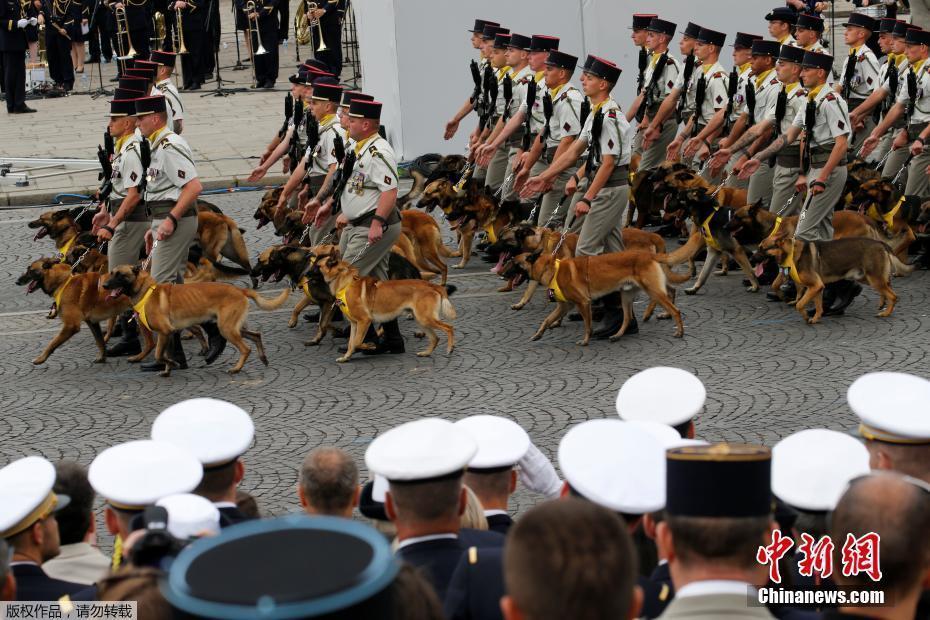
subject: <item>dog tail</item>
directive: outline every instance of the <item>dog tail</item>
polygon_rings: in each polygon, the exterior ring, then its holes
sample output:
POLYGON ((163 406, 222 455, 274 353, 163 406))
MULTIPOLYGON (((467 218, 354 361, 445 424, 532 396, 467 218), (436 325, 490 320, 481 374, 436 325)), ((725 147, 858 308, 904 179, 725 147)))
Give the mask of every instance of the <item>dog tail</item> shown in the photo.
POLYGON ((453 256, 453 251, 448 248, 442 241, 443 240, 439 239, 436 245, 438 253, 441 257, 448 258, 453 256))
POLYGON ((212 262, 211 260, 212 265, 220 275, 231 278, 250 275, 250 271, 237 267, 230 266, 219 262, 212 262))
POLYGON ((681 284, 689 281, 691 277, 689 273, 677 273, 671 270, 668 265, 660 263, 665 275, 667 281, 671 284, 681 284))
POLYGON ((285 288, 277 297, 272 299, 264 298, 252 289, 240 289, 244 295, 252 299, 261 310, 274 310, 282 306, 287 299, 291 291, 289 288, 285 288))
POLYGON ((456 286, 451 284, 447 284, 446 286, 445 284, 446 295, 449 296, 453 295, 457 290, 458 290, 456 286))
POLYGON ((688 240, 684 245, 670 253, 657 255, 656 260, 667 265, 672 266, 684 263, 693 258, 701 248, 705 246, 703 235, 699 232, 695 231, 690 236, 688 240))
POLYGON ((440 318, 448 320, 453 320, 457 318, 456 310, 449 299, 449 295, 455 292, 456 287, 452 285, 446 285, 444 290, 440 287, 441 300, 440 309, 440 318))
POLYGON ((898 276, 906 276, 915 270, 915 266, 904 263, 896 256, 888 244, 885 244, 886 250, 891 261, 894 273, 898 276))

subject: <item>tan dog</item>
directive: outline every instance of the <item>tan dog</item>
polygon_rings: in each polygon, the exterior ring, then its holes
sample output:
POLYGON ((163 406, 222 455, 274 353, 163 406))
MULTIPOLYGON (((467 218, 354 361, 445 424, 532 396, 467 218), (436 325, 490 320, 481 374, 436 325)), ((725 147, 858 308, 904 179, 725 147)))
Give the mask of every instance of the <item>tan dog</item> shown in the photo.
MULTIPOLYGON (((613 292, 625 292, 637 288, 647 293, 652 300, 662 305, 674 319, 677 325, 675 337, 683 337, 684 329, 680 312, 667 293, 668 283, 677 284, 688 280, 688 276, 673 274, 665 263, 665 256, 634 250, 608 254, 571 258, 558 261, 551 255, 522 254, 515 259, 516 264, 527 272, 531 278, 549 287, 558 303, 557 308, 545 318, 531 340, 538 340, 548 328, 561 321, 574 305, 584 320, 584 337, 578 344, 585 347, 590 341, 592 319, 591 302, 613 292)), ((624 321, 617 333, 609 338, 613 342, 621 337, 630 323, 632 298, 623 294, 624 321)))
POLYGON ((858 280, 867 283, 881 296, 878 317, 887 317, 891 315, 898 299, 890 285, 892 272, 905 276, 915 268, 901 262, 885 242, 857 237, 827 241, 806 242, 780 233, 761 242, 760 250, 775 258, 784 269, 788 269, 798 288, 799 299, 795 307, 807 323, 812 325, 819 322, 823 313, 822 297, 825 285, 844 279, 858 280), (806 307, 812 300, 815 307, 815 315, 808 317, 806 307))
POLYGON ((155 348, 155 361, 166 363, 162 376, 169 376, 173 362, 164 355, 166 345, 171 333, 214 319, 221 333, 240 353, 239 360, 228 372, 234 374, 241 370, 251 351, 244 341, 243 336, 255 343, 262 363, 268 365, 260 333, 244 329, 251 298, 261 310, 273 310, 283 305, 290 293, 290 289, 285 289, 273 300, 265 299, 252 290, 244 289, 224 283, 156 284, 150 274, 137 267, 122 265, 111 271, 104 281, 103 288, 111 291, 111 295, 126 294, 139 314, 139 329, 145 341, 141 353, 129 358, 130 362, 142 361, 155 348), (158 334, 157 345, 152 336, 152 331, 158 334))
POLYGON ((91 330, 98 349, 98 355, 94 363, 103 363, 106 359, 105 340, 100 325, 101 321, 113 319, 130 307, 130 300, 125 296, 110 296, 98 286, 102 275, 96 271, 72 275, 70 265, 46 258, 34 261, 26 271, 17 281, 17 285, 26 285, 28 294, 39 288, 54 299, 62 325, 60 331, 32 363, 38 365, 43 364, 55 350, 80 330, 81 323, 85 322, 91 330))
MULTIPOLYGON (((247 248, 241 231, 234 220, 228 216, 210 211, 201 211, 197 213, 198 223, 197 237, 204 257, 213 263, 219 262, 221 254, 247 271, 251 271, 251 267, 247 248)), ((256 280, 252 280, 253 288, 257 286, 256 280)))
POLYGON ((452 256, 452 252, 443 244, 439 226, 433 217, 422 211, 409 209, 400 211, 402 232, 411 242, 415 254, 411 260, 421 271, 437 273, 441 275, 440 284, 445 285, 447 280, 448 268, 443 258, 452 256))
POLYGON ((28 223, 28 228, 37 229, 34 240, 48 236, 52 238, 59 252, 66 254, 80 233, 80 229, 68 209, 44 212, 36 219, 28 223))
POLYGON ((407 310, 412 312, 415 320, 424 330, 429 340, 427 348, 417 353, 421 358, 432 354, 439 342, 435 329, 445 332, 447 339, 447 353, 452 353, 454 346, 454 331, 452 326, 440 319, 456 319, 456 312, 449 299, 449 294, 455 291, 455 287, 448 285, 444 287, 419 280, 394 280, 382 281, 372 277, 360 277, 357 269, 333 256, 320 256, 311 270, 318 270, 334 295, 341 301, 343 314, 350 323, 351 327, 347 351, 337 362, 347 362, 361 346, 369 327, 373 322, 382 323, 395 319, 407 310))

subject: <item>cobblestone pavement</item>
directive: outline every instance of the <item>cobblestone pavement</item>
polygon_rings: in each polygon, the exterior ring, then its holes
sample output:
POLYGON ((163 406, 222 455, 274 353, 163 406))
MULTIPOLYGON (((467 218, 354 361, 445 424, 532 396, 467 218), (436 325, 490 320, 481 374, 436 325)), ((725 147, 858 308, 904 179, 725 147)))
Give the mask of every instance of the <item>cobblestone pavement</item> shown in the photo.
MULTIPOLYGON (((290 331, 285 324, 292 302, 275 312, 252 311, 250 320, 263 334, 271 364, 265 369, 253 355, 238 377, 224 372, 236 358, 229 350, 210 368, 195 360, 192 368, 166 379, 140 372, 122 358, 96 366, 91 335, 85 328, 39 368, 30 363, 59 327, 44 317, 50 300, 40 292, 29 296, 13 282, 31 260, 54 250, 48 238, 35 242, 24 223, 37 212, 22 210, 0 213, 0 431, 0 463, 37 452, 51 459, 73 458, 87 465, 105 446, 147 436, 156 413, 180 399, 211 395, 235 402, 253 413, 257 429, 255 444, 246 456, 247 472, 243 488, 255 494, 265 514, 282 514, 297 508, 294 491, 299 466, 306 451, 323 443, 347 448, 363 466, 363 451, 374 436, 392 426, 418 417, 436 415, 452 419, 478 413, 502 414, 520 422, 545 452, 554 458, 559 439, 572 423, 614 414, 614 394, 629 375, 652 365, 675 365, 694 371, 707 385, 708 401, 697 423, 698 435, 706 439, 773 443, 788 433, 811 426, 850 430, 855 424, 845 402, 845 390, 855 377, 872 370, 901 370, 927 376, 929 276, 923 271, 893 282, 901 301, 891 319, 874 318, 878 297, 868 289, 842 318, 829 318, 816 328, 805 325, 794 311, 742 290, 740 275, 714 277, 697 297, 678 296, 687 331, 683 339, 674 339, 670 322, 641 323, 641 333, 614 344, 594 341, 587 349, 575 345, 582 324, 570 322, 533 343, 528 340, 550 307, 541 293, 520 313, 509 309, 520 293, 495 293, 500 282, 477 257, 465 271, 451 270, 450 281, 460 288, 455 296, 457 349, 448 357, 443 343, 431 359, 414 357, 413 322, 401 322, 410 351, 405 355, 355 359, 349 364, 336 364, 336 343, 328 339, 317 349, 302 346, 312 329, 305 323, 290 331)), ((215 202, 248 229, 246 239, 253 256, 273 241, 268 230, 255 231, 251 217, 258 193, 219 197, 215 202)), ((515 508, 524 508, 536 499, 520 492, 515 508)))

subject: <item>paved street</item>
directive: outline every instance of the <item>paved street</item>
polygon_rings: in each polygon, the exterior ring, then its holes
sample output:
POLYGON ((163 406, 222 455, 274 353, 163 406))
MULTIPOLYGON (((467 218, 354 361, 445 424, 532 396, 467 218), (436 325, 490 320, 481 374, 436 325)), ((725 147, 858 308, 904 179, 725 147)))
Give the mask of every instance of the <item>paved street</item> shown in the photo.
MULTIPOLYGON (((809 328, 788 308, 766 302, 762 294, 743 293, 739 275, 715 277, 697 297, 678 296, 687 329, 683 340, 674 339, 670 322, 641 323, 641 333, 614 344, 595 342, 585 349, 574 345, 581 332, 581 323, 568 323, 535 343, 528 340, 550 306, 541 293, 520 313, 508 309, 520 293, 496 293, 500 281, 487 272, 489 265, 475 258, 464 272, 452 270, 450 281, 460 288, 455 296, 457 348, 449 357, 440 348, 431 360, 414 357, 413 322, 401 322, 409 350, 406 355, 355 359, 349 364, 336 364, 336 343, 327 339, 320 348, 303 347, 311 329, 305 322, 292 331, 285 325, 293 300, 276 312, 251 311, 250 324, 262 331, 271 365, 265 369, 253 355, 240 375, 233 377, 224 372, 236 359, 230 350, 208 369, 200 362, 168 379, 141 373, 122 358, 100 366, 91 363, 96 351, 86 328, 38 368, 30 363, 59 328, 44 317, 51 300, 39 292, 28 296, 13 282, 32 259, 54 251, 49 239, 34 241, 24 222, 36 215, 35 209, 0 212, 0 411, 0 464, 26 454, 40 453, 51 459, 72 458, 88 465, 97 453, 113 443, 145 437, 157 412, 184 397, 214 396, 231 400, 253 413, 257 428, 256 443, 246 456, 248 470, 243 488, 255 494, 265 514, 283 514, 296 508, 293 491, 301 459, 309 449, 324 444, 345 447, 361 461, 366 446, 376 434, 400 422, 432 414, 454 419, 477 413, 503 414, 521 422, 545 452, 554 458, 559 440, 571 423, 614 414, 615 392, 629 375, 651 365, 677 365, 693 371, 708 385, 708 402, 696 425, 700 438, 771 443, 789 433, 806 427, 851 428, 855 425, 845 402, 845 389, 856 376, 871 370, 901 370, 927 376, 929 279, 925 271, 893 282, 901 301, 891 320, 874 318, 877 296, 868 289, 844 317, 809 328)), ((255 231, 251 214, 260 196, 252 193, 220 197, 214 201, 243 225, 252 257, 273 241, 269 230, 255 231)), ((519 509, 536 500, 522 492, 517 499, 519 509)), ((265 285, 266 296, 278 287, 265 285)))

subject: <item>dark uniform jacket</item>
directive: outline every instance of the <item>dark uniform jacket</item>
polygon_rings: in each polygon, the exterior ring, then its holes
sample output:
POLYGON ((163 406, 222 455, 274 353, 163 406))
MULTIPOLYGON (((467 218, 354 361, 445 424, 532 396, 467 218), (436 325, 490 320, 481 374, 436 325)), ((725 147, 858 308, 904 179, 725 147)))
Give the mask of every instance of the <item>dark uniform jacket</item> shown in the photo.
POLYGON ((0 0, 0 51, 25 51, 27 48, 25 31, 17 27, 17 23, 22 17, 20 0, 0 0))
POLYGON ((55 579, 48 576, 41 567, 33 563, 14 563, 11 567, 16 583, 17 601, 56 601, 64 595, 75 595, 79 592, 89 589, 86 585, 55 579))

